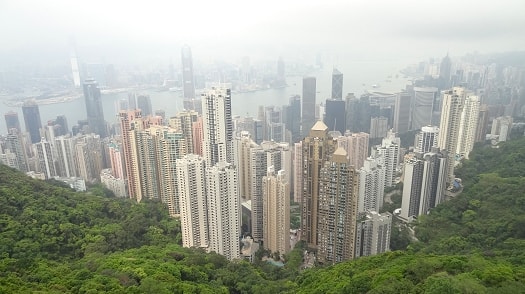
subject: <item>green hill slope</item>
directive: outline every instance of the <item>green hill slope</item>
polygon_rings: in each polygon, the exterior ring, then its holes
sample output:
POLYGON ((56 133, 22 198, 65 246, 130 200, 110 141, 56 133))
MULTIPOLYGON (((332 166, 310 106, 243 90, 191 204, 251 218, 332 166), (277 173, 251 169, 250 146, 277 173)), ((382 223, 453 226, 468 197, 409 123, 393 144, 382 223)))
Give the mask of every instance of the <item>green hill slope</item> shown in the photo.
POLYGON ((267 264, 252 265, 245 262, 229 262, 221 256, 180 247, 180 224, 167 216, 167 208, 156 202, 135 203, 129 200, 115 199, 74 192, 69 189, 33 179, 4 166, 0 166, 0 293, 256 293, 525 293, 525 267, 524 263, 525 241, 525 192, 524 169, 525 139, 508 142, 499 149, 478 148, 458 172, 465 182, 464 192, 454 199, 441 205, 417 223, 416 234, 420 242, 410 244, 408 252, 398 251, 342 263, 331 267, 311 269, 298 274, 297 268, 300 263, 299 249, 289 256, 295 260, 281 269, 267 264))

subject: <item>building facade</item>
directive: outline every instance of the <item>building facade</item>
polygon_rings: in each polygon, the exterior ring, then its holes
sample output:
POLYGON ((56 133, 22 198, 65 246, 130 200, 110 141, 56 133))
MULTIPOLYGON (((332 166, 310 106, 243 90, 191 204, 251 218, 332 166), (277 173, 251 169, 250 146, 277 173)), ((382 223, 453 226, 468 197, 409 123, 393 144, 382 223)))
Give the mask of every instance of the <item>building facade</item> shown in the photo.
POLYGON ((180 203, 180 216, 183 247, 188 247, 207 248, 209 244, 208 235, 209 230, 208 223, 208 211, 206 193, 206 184, 205 161, 202 157, 193 154, 189 154, 181 158, 176 160, 176 172, 178 180, 178 187, 180 203))
POLYGON ((343 261, 353 259, 355 251, 355 226, 357 218, 357 192, 358 186, 357 173, 348 160, 347 155, 344 149, 340 147, 333 154, 330 159, 326 161, 320 171, 318 206, 317 231, 317 257, 319 262, 323 264, 332 264, 343 261))
POLYGON ((26 131, 30 134, 31 143, 35 144, 41 141, 41 137, 40 130, 42 128, 42 124, 38 105, 33 101, 25 102, 22 108, 26 131))
POLYGON ((328 161, 337 147, 337 143, 332 137, 328 135, 328 127, 322 121, 318 121, 311 129, 309 135, 302 141, 302 175, 303 173, 302 197, 301 230, 302 238, 311 248, 317 248, 318 240, 318 216, 320 172, 326 161, 328 161))
POLYGON ((238 191, 238 176, 234 167, 228 163, 220 162, 214 166, 206 168, 206 187, 208 214, 209 234, 209 242, 208 251, 224 255, 227 259, 231 260, 240 258, 240 248, 239 243, 241 232, 241 216, 240 199, 238 191))
POLYGON ((280 170, 276 174, 272 165, 268 170, 267 175, 262 179, 263 191, 264 214, 263 221, 263 228, 264 236, 263 241, 264 247, 272 252, 278 252, 284 254, 290 252, 290 197, 289 184, 284 170, 280 170))
POLYGON ((380 213, 374 211, 366 213, 364 218, 357 223, 356 244, 356 257, 370 256, 386 252, 390 250, 391 227, 392 223, 392 215, 389 213, 378 214, 380 213))
POLYGON ((454 180, 454 170, 456 159, 456 153, 458 145, 461 116, 463 111, 465 91, 464 88, 455 87, 451 90, 444 92, 443 96, 441 117, 439 130, 440 129, 438 140, 438 146, 440 150, 444 150, 448 153, 447 168, 447 176, 446 181, 450 187, 454 180))
POLYGON ((302 106, 301 117, 302 125, 301 123, 302 135, 303 137, 308 136, 310 130, 316 122, 316 118, 315 114, 316 108, 316 77, 303 77, 302 96, 302 106))
POLYGON ((358 213, 361 215, 368 211, 378 211, 383 207, 385 172, 384 168, 380 163, 381 161, 376 158, 369 157, 365 161, 363 167, 358 170, 359 187, 358 192, 358 213))
POLYGON ((208 168, 219 162, 224 162, 233 163, 233 126, 231 110, 231 95, 230 89, 220 88, 213 88, 201 96, 202 104, 203 130, 203 152, 208 168))
POLYGON ((88 124, 91 132, 99 135, 104 139, 107 135, 107 130, 106 123, 104 117, 100 90, 96 81, 90 78, 85 80, 83 84, 83 88, 86 108, 88 124))

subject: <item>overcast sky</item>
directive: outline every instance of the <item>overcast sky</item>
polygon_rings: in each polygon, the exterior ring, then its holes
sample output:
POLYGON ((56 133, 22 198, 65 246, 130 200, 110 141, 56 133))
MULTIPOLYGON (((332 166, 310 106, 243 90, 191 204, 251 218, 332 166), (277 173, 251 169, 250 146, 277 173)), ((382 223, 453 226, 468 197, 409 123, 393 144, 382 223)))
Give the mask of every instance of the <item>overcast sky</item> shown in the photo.
POLYGON ((26 1, 20 0, 0 0, 0 63, 57 58, 68 53, 68 37, 74 35, 79 53, 87 59, 108 59, 112 62, 124 62, 135 59, 160 58, 180 58, 180 44, 189 43, 195 55, 211 58, 227 58, 248 55, 254 58, 270 55, 298 56, 323 52, 339 58, 369 59, 393 58, 416 59, 445 55, 447 51, 456 56, 475 51, 484 53, 517 50, 525 50, 525 0, 476 1, 454 0, 429 1, 425 0, 349 0, 343 1, 275 0, 253 1, 244 0, 202 1, 197 0, 179 1, 120 1, 98 0, 81 1, 69 0, 26 1))

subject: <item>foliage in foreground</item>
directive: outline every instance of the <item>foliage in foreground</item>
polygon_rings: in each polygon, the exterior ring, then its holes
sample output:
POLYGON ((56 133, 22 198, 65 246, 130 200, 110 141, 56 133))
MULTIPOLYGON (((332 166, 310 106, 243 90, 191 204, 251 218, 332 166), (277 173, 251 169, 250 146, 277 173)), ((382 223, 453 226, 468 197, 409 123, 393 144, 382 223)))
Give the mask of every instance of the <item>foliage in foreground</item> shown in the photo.
POLYGON ((300 247, 285 256, 288 262, 283 269, 264 263, 252 265, 244 261, 229 262, 220 255, 180 247, 180 224, 167 216, 167 208, 156 202, 135 203, 129 200, 115 199, 84 193, 75 193, 69 189, 29 178, 4 166, 0 166, 0 293, 50 292, 97 293, 302 293, 524 293, 525 285, 525 218, 525 196, 524 139, 504 144, 500 149, 478 148, 458 172, 464 180, 465 190, 460 196, 434 209, 429 216, 421 218, 415 229, 420 242, 410 244, 408 251, 397 251, 344 263, 325 268, 319 268, 298 272, 302 262, 300 247))
POLYGON ((471 160, 464 162, 462 166, 456 173, 462 177, 465 187, 463 193, 457 197, 437 207, 428 215, 420 218, 419 223, 416 227, 416 235, 423 244, 414 244, 414 249, 419 249, 423 252, 445 254, 458 253, 462 254, 471 253, 481 253, 487 256, 503 256, 509 261, 515 264, 525 265, 525 139, 521 139, 507 142, 497 149, 483 147, 477 148, 472 152, 471 160))

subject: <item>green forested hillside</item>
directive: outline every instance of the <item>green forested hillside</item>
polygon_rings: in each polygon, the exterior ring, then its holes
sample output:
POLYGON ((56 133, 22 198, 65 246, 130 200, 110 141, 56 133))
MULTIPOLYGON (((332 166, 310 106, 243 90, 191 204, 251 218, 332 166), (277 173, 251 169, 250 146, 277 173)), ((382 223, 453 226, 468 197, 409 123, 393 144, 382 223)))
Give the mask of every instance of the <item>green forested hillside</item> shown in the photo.
POLYGON ((303 293, 525 293, 525 137, 502 144, 497 150, 488 146, 478 146, 473 152, 469 161, 463 162, 456 175, 463 180, 464 188, 463 193, 433 209, 429 215, 421 217, 415 225, 416 236, 419 241, 411 244, 407 252, 392 252, 381 255, 340 264, 330 268, 313 270, 305 272, 297 279, 299 291, 303 293))
POLYGON ((412 243, 406 252, 397 251, 343 263, 330 267, 298 271, 301 257, 299 248, 287 256, 289 261, 283 269, 265 263, 229 262, 220 256, 180 247, 180 224, 167 216, 167 208, 156 202, 135 203, 129 200, 116 199, 74 192, 67 188, 32 179, 5 166, 0 167, 0 293, 273 293, 525 293, 525 179, 525 139, 507 142, 499 149, 478 147, 457 173, 466 185, 463 193, 433 210, 430 215, 420 218, 414 229, 419 242, 412 243))
POLYGON ((498 149, 477 147, 472 153, 471 160, 464 162, 457 172, 457 176, 462 178, 465 186, 463 193, 459 196, 437 207, 428 215, 421 218, 416 228, 417 236, 421 243, 413 245, 416 249, 426 252, 445 254, 450 253, 480 253, 486 256, 500 256, 515 264, 525 265, 525 140, 521 139, 507 142, 498 149))

